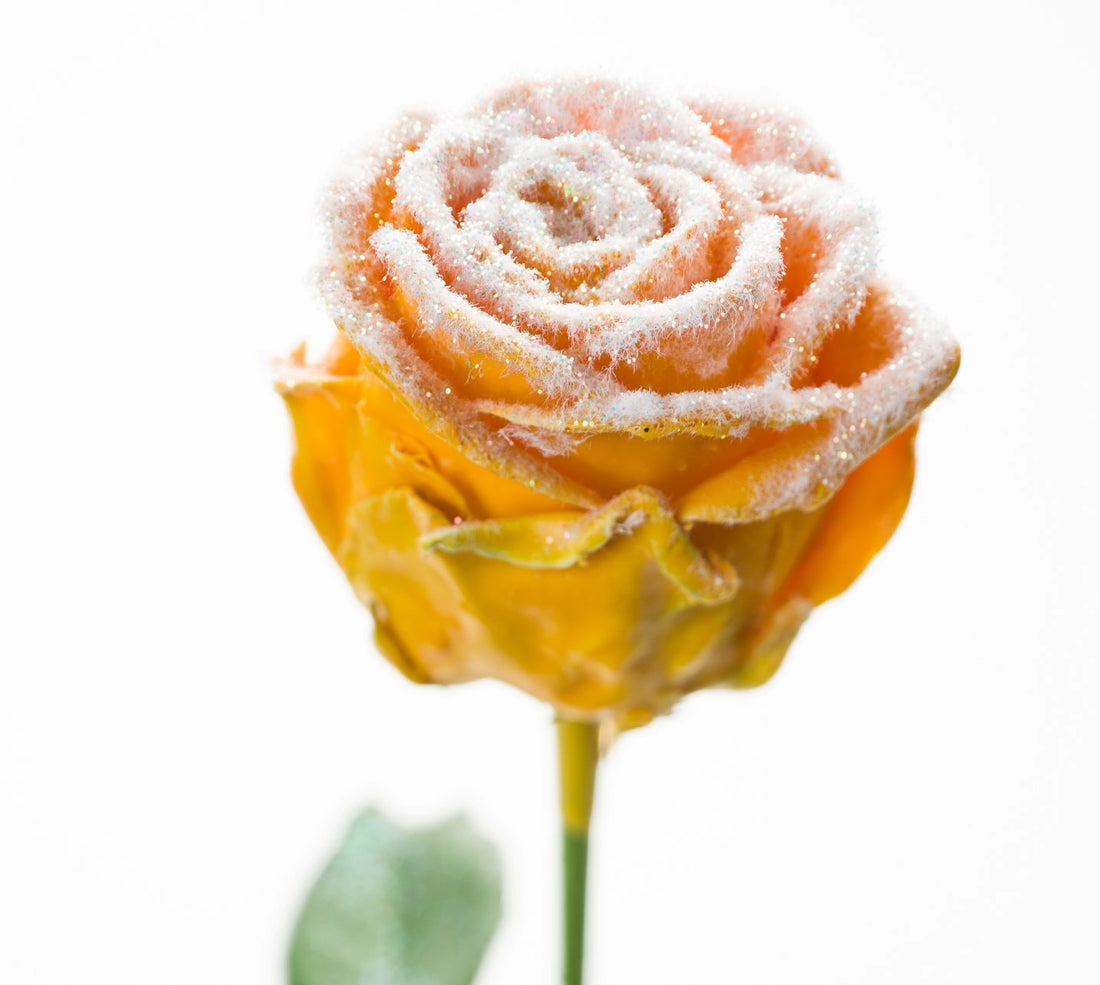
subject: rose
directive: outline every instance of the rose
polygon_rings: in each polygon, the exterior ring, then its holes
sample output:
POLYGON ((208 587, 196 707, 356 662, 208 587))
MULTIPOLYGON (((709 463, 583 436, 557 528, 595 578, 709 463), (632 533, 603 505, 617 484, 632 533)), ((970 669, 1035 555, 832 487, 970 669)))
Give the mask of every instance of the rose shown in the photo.
POLYGON ((876 231, 869 207, 838 180, 835 165, 802 124, 780 112, 718 102, 678 103, 604 80, 514 86, 469 115, 437 122, 410 116, 353 163, 327 199, 332 249, 322 273, 323 292, 342 334, 317 366, 295 353, 282 384, 297 436, 294 478, 307 512, 375 619, 379 648, 412 679, 444 683, 489 676, 514 683, 576 719, 634 724, 670 707, 683 693, 714 684, 755 685, 771 676, 810 609, 845 589, 889 538, 906 507, 913 476, 914 420, 955 375, 958 347, 934 320, 875 276, 876 231))

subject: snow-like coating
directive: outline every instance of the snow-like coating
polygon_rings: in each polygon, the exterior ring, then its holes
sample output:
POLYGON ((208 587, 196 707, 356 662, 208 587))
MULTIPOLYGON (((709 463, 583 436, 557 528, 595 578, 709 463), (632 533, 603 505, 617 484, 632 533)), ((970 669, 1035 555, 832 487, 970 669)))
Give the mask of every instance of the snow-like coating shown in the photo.
MULTIPOLYGON (((410 116, 350 166, 326 200, 332 248, 321 278, 329 309, 371 367, 421 420, 479 463, 567 502, 590 506, 601 497, 555 464, 592 435, 626 433, 647 441, 679 434, 738 437, 762 428, 783 432, 812 425, 812 439, 724 521, 748 520, 775 510, 813 506, 865 458, 912 419, 949 383, 958 359, 954 342, 935 321, 876 277, 876 231, 872 209, 839 180, 833 160, 802 123, 780 111, 708 100, 682 103, 611 81, 587 80, 516 85, 465 116, 436 122, 410 116)), ((688 511, 688 519, 718 519, 710 506, 688 511)))

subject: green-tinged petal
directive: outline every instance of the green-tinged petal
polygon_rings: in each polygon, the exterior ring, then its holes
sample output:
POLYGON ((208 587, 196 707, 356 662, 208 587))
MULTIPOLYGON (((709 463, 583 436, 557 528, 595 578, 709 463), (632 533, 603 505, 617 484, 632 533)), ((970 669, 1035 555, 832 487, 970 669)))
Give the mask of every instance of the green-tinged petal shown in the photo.
POLYGON ((723 601, 733 597, 739 587, 736 571, 714 558, 705 558, 690 540, 659 493, 641 486, 618 496, 603 507, 586 513, 568 512, 501 521, 467 523, 431 532, 420 541, 424 547, 456 553, 466 551, 533 568, 563 568, 572 566, 604 547, 614 536, 628 534, 641 539, 650 556, 688 592, 705 601, 723 601))

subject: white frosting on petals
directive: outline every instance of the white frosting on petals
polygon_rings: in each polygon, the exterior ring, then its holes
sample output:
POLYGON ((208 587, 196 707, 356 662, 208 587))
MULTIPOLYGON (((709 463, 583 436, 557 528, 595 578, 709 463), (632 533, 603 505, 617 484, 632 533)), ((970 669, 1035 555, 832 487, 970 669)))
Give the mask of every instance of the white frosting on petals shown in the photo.
POLYGON ((808 507, 917 414, 950 379, 957 358, 953 341, 930 319, 875 279, 876 231, 871 209, 836 178, 835 164, 803 124, 781 111, 705 100, 682 103, 601 79, 514 86, 467 116, 434 123, 411 116, 348 169, 326 201, 333 247, 321 280, 331 311, 371 366, 431 428, 442 429, 474 460, 563 500, 589 506, 601 497, 557 472, 553 463, 591 434, 624 432, 652 438, 680 433, 721 437, 810 425, 820 446, 796 461, 733 520, 781 508, 808 507), (870 332, 866 355, 829 356, 870 332))
POLYGON ((689 107, 703 119, 714 133, 730 146, 734 158, 744 164, 777 162, 799 172, 816 173, 837 178, 838 170, 828 151, 821 146, 812 130, 794 115, 777 108, 729 102, 708 97, 687 100, 689 107))

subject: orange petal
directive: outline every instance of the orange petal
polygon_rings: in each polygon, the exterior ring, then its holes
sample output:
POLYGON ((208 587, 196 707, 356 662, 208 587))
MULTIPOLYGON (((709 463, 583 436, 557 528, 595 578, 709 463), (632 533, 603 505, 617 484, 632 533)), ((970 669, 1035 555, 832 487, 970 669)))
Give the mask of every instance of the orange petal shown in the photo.
POLYGON ((817 605, 840 594, 849 587, 890 538, 906 510, 913 482, 915 465, 914 448, 917 426, 915 422, 898 434, 852 472, 824 510, 821 521, 805 553, 779 594, 780 600, 801 597, 817 605))
POLYGON ((773 443, 743 458, 731 467, 702 482, 679 500, 676 505, 677 515, 687 522, 734 523, 752 522, 791 508, 811 509, 826 498, 831 490, 814 480, 807 464, 813 464, 814 456, 823 452, 830 422, 825 420, 770 433, 773 443))

